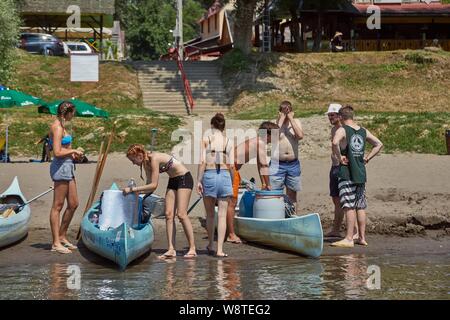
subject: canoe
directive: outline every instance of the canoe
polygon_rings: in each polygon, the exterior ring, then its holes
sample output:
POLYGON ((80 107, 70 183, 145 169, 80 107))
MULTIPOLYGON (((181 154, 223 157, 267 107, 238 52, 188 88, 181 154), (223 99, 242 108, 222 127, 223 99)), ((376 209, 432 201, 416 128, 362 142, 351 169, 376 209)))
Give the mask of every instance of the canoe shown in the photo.
POLYGON ((269 246, 282 250, 291 251, 305 256, 314 257, 319 257, 323 249, 323 237, 322 228, 319 215, 317 213, 307 214, 307 215, 283 219, 264 219, 243 217, 235 216, 235 230, 238 236, 250 242, 254 242, 262 245, 269 246))
MULTIPOLYGON (((89 250, 117 264, 121 270, 125 269, 129 263, 141 256, 149 251, 154 240, 154 229, 151 220, 147 223, 141 224, 136 228, 131 227, 125 223, 114 229, 105 230, 101 230, 89 220, 93 214, 98 213, 100 208, 100 201, 96 201, 86 214, 81 223, 81 234, 83 242, 89 250)), ((113 184, 111 190, 118 190, 117 184, 113 184)))
MULTIPOLYGON (((31 210, 29 205, 26 205, 16 214, 7 218, 0 217, 0 248, 14 243, 20 240, 26 236, 28 232, 28 227, 31 216, 31 210)), ((12 182, 10 186, 0 196, 0 200, 8 196, 8 199, 12 199, 14 203, 23 204, 27 201, 26 200, 20 188, 18 179, 19 178, 15 177, 12 182)))
POLYGON ((323 234, 320 217, 317 213, 313 213, 301 216, 297 216, 281 219, 265 219, 249 217, 243 213, 239 212, 242 216, 237 215, 234 219, 235 231, 238 236, 248 241, 282 250, 290 251, 302 255, 315 258, 321 255, 323 248, 323 234))

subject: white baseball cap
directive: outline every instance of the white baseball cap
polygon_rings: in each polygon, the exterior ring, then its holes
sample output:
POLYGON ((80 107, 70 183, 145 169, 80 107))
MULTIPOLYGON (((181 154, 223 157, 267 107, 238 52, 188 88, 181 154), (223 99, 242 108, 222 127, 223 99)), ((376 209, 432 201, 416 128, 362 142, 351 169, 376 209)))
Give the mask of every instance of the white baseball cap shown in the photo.
POLYGON ((325 114, 328 115, 330 113, 338 113, 339 111, 342 107, 342 105, 340 104, 332 103, 331 105, 330 103, 328 110, 325 114))

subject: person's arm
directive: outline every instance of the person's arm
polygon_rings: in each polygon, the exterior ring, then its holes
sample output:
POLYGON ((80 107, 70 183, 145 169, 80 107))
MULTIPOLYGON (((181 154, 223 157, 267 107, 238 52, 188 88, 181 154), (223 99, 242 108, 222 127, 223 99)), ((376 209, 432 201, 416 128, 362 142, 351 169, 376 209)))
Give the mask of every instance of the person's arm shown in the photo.
POLYGON ((380 152, 383 147, 383 143, 376 137, 366 129, 366 138, 367 140, 373 147, 371 151, 368 155, 364 157, 364 160, 366 164, 374 157, 380 152))
POLYGON ((205 140, 202 140, 201 147, 200 162, 198 167, 197 180, 197 190, 198 194, 203 195, 203 186, 202 181, 203 177, 206 167, 206 153, 205 140))
POLYGON ((257 148, 257 162, 258 170, 262 185, 262 189, 265 189, 270 190, 271 188, 269 176, 269 165, 267 161, 266 151, 266 143, 258 139, 257 142, 258 143, 257 148))
POLYGON ((332 146, 332 151, 334 156, 339 160, 341 164, 346 165, 348 164, 348 161, 346 157, 341 155, 340 144, 341 141, 346 138, 345 129, 341 127, 337 130, 333 139, 332 146))
POLYGON ((51 129, 52 130, 53 140, 53 148, 54 156, 60 158, 58 157, 76 156, 80 156, 84 155, 80 151, 73 149, 69 148, 65 148, 63 149, 61 144, 63 133, 63 128, 59 126, 54 125, 51 129))
POLYGON ((283 124, 286 118, 286 114, 284 112, 280 111, 278 114, 277 124, 281 129, 281 127, 283 124))
POLYGON ((150 182, 145 185, 129 188, 131 187, 127 187, 122 190, 126 194, 134 192, 134 193, 141 194, 147 194, 152 193, 157 189, 159 180, 159 162, 154 160, 156 160, 157 159, 152 159, 151 164, 151 177, 150 182))
POLYGON ((294 118, 294 112, 292 111, 287 114, 287 117, 291 124, 294 131, 294 135, 297 140, 299 140, 303 139, 304 135, 300 120, 294 118))

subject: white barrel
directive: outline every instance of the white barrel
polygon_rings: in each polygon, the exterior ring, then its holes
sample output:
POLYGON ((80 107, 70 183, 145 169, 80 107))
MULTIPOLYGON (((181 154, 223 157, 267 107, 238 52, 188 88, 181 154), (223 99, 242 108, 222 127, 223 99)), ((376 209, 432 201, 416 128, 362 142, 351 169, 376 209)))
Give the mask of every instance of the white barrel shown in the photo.
POLYGON ((285 219, 285 208, 283 192, 282 190, 275 190, 271 191, 261 190, 256 192, 255 200, 253 206, 253 218, 270 219, 285 219))
POLYGON ((133 193, 124 196, 122 191, 118 190, 105 190, 102 195, 101 202, 101 213, 99 216, 99 228, 102 230, 106 230, 109 228, 116 228, 125 222, 129 227, 137 226, 139 222, 138 207, 138 197, 133 193))

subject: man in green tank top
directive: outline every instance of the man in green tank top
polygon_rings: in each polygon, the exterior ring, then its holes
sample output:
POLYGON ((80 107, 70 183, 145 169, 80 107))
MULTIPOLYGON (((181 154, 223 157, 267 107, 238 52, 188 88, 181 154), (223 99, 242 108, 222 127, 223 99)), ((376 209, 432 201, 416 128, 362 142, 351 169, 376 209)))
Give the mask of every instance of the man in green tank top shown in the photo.
POLYGON ((340 163, 339 170, 339 192, 340 202, 346 216, 347 229, 346 236, 343 240, 332 243, 332 246, 343 247, 353 247, 354 243, 353 236, 354 232, 353 227, 357 221, 359 229, 359 237, 356 241, 357 244, 368 245, 365 238, 366 218, 366 211, 365 184, 367 180, 366 167, 369 161, 379 153, 383 146, 382 142, 365 128, 361 127, 353 120, 354 116, 354 110, 350 105, 339 109, 339 115, 342 127, 337 130, 333 140, 333 155, 338 158, 340 163), (370 143, 373 147, 369 154, 365 156, 366 141, 370 143))

